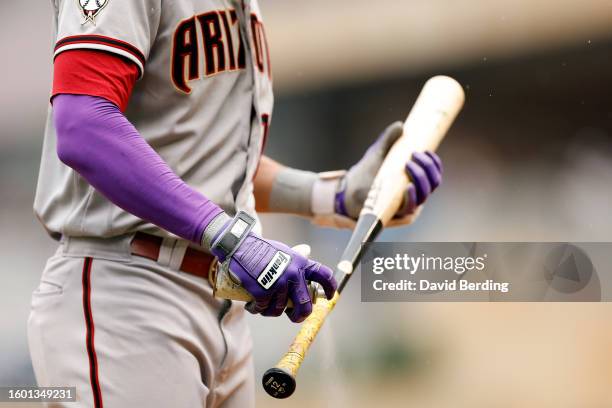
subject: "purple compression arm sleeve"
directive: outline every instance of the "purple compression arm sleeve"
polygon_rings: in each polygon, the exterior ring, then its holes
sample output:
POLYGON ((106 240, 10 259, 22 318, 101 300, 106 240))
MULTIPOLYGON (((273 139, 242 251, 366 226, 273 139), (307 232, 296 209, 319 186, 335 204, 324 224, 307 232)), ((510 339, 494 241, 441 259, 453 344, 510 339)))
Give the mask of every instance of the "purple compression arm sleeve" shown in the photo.
POLYGON ((119 207, 180 237, 200 244, 204 228, 223 210, 183 182, 148 144, 121 112, 117 106, 103 98, 83 95, 60 94, 53 99, 54 121, 57 133, 57 152, 60 160, 75 170, 98 191, 119 207))

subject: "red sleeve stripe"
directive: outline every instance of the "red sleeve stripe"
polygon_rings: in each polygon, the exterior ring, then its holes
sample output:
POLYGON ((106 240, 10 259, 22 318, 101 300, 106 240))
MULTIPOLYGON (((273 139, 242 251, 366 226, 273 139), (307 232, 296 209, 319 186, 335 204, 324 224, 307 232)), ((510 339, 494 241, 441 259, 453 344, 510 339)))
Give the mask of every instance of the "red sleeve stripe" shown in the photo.
POLYGON ((108 37, 97 35, 80 35, 76 36, 65 37, 57 42, 54 51, 54 58, 62 52, 73 49, 92 49, 113 52, 129 59, 138 66, 141 78, 144 72, 145 60, 144 54, 134 46, 128 43, 108 37))
POLYGON ((139 76, 137 64, 131 60, 121 56, 116 53, 97 50, 78 49, 64 52, 58 55, 54 60, 53 85, 52 95, 55 96, 62 93, 88 95, 102 97, 116 104, 122 111, 126 110, 133 87, 139 76))

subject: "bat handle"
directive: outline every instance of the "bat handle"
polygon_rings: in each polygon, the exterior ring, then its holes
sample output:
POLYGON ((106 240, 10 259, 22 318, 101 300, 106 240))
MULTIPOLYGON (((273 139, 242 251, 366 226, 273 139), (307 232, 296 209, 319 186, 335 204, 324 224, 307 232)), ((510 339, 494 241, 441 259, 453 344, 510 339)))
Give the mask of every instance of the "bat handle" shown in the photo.
MULTIPOLYGON (((252 295, 242 286, 234 281, 231 277, 228 269, 228 265, 223 265, 216 263, 209 273, 209 282, 213 288, 213 295, 219 298, 248 302, 253 301, 252 295)), ((314 282, 308 282, 308 290, 314 303, 318 297, 319 286, 314 282)), ((294 307, 290 298, 287 304, 288 309, 294 307)))
POLYGON ((296 383, 295 378, 307 352, 316 337, 326 318, 333 309, 338 301, 339 293, 337 292, 331 300, 323 298, 318 299, 311 314, 304 322, 290 347, 288 352, 282 357, 276 366, 266 371, 262 379, 262 385, 266 392, 271 396, 278 399, 286 398, 292 395, 296 387, 296 383))

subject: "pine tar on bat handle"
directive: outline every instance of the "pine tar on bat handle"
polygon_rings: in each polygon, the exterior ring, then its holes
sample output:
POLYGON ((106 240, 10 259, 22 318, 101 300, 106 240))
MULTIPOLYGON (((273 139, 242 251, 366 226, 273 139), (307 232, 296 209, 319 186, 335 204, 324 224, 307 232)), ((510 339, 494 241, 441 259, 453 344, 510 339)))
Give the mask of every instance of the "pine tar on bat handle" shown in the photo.
POLYGON ((463 105, 465 97, 462 87, 458 82, 448 76, 436 76, 427 81, 405 122, 403 135, 393 146, 384 161, 375 178, 353 233, 335 270, 335 276, 339 283, 338 291, 332 300, 319 299, 311 314, 304 322, 289 349, 276 366, 266 371, 262 379, 263 386, 267 393, 275 398, 286 398, 292 395, 296 387, 296 376, 308 350, 327 317, 334 308, 343 290, 362 256, 362 243, 374 241, 382 229, 389 222, 400 206, 404 190, 410 182, 404 168, 406 160, 415 152, 436 149, 444 137, 463 105))

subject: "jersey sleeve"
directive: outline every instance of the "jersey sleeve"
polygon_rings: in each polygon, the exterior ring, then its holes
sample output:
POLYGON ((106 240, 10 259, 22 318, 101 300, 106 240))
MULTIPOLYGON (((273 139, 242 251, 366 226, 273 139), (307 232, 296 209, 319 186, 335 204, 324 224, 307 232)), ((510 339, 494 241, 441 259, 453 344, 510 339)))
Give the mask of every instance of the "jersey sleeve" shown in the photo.
POLYGON ((139 77, 143 75, 146 62, 158 29, 161 11, 161 0, 58 0, 57 37, 54 52, 54 58, 64 51, 78 49, 100 50, 116 54, 128 59, 135 63, 139 70, 139 77))
POLYGON ((138 76, 137 66, 128 60, 115 54, 85 49, 77 49, 61 53, 55 58, 53 83, 52 98, 60 94, 88 95, 102 97, 118 106, 122 112, 126 110, 131 93, 138 76))

